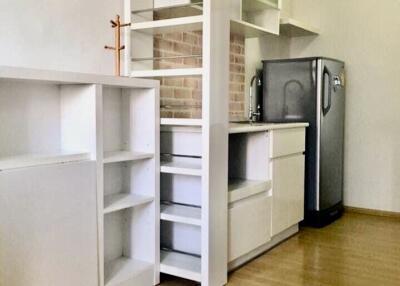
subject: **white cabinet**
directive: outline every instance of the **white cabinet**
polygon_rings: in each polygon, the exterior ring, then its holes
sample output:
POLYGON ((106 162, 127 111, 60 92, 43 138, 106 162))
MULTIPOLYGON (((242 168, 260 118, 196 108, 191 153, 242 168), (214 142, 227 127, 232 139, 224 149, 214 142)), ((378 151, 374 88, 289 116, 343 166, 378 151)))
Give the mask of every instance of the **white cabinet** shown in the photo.
POLYGON ((0 285, 9 286, 27 285, 34 286, 52 285, 67 286, 98 286, 97 247, 96 164, 90 161, 8 170, 0 172, 0 285))
POLYGON ((229 217, 228 233, 229 237, 228 261, 230 262, 250 252, 260 246, 268 242, 271 238, 270 225, 269 221, 271 210, 271 198, 265 190, 264 192, 259 195, 244 199, 230 205, 228 213, 229 217))
POLYGON ((23 285, 46 285, 119 286, 131 284, 146 286, 159 283, 159 81, 133 79, 62 72, 0 67, 0 285, 14 286, 23 285))
POLYGON ((304 167, 305 131, 304 127, 303 128, 291 129, 271 131, 271 166, 272 188, 272 236, 276 235, 303 220, 304 212, 304 167))

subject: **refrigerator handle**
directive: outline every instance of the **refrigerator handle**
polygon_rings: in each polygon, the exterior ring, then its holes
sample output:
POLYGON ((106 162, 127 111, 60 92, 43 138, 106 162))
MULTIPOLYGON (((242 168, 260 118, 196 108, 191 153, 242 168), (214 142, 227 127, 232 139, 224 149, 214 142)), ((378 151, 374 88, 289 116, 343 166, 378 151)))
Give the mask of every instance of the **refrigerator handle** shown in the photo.
POLYGON ((323 73, 322 78, 323 76, 322 85, 322 111, 324 116, 328 113, 331 107, 332 86, 332 77, 331 73, 327 67, 325 66, 324 65, 323 73), (326 76, 328 76, 328 94, 325 94, 326 76))

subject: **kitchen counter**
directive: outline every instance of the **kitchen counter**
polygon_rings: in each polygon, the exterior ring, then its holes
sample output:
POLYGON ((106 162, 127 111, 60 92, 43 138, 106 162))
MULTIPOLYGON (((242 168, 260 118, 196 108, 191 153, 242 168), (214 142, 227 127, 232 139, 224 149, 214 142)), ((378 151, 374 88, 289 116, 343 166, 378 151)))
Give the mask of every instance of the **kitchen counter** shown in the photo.
POLYGON ((256 123, 252 124, 248 123, 230 123, 229 126, 229 134, 244 133, 259 132, 272 130, 283 129, 297 128, 304 127, 308 127, 309 123, 300 122, 298 123, 256 123))

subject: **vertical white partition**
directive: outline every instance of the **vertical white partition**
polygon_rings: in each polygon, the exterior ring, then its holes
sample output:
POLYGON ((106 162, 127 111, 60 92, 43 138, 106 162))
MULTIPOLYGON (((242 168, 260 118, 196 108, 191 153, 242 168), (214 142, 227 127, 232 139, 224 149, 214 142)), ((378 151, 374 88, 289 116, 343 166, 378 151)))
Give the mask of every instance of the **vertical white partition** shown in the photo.
MULTIPOLYGON (((126 52, 126 60, 127 74, 136 77, 173 77, 202 76, 202 110, 201 119, 162 119, 161 170, 161 257, 160 266, 161 272, 200 282, 204 285, 224 285, 227 281, 227 224, 228 140, 228 108, 230 13, 230 0, 214 0, 194 1, 156 1, 154 6, 145 12, 158 11, 162 8, 169 9, 169 18, 158 20, 140 19, 140 14, 146 11, 132 13, 133 8, 131 0, 125 0, 125 21, 132 21, 132 26, 126 30, 130 48, 126 52), (136 53, 134 43, 141 47, 140 39, 145 36, 152 38, 154 34, 202 30, 203 47, 202 52, 202 67, 159 69, 146 65, 142 70, 132 67, 131 57, 142 57, 136 60, 153 62, 156 58, 153 54, 150 58, 136 53), (133 20, 132 15, 139 21, 133 20)), ((148 51, 153 49, 152 44, 147 44, 148 51)), ((186 58, 194 55, 178 55, 186 58)))

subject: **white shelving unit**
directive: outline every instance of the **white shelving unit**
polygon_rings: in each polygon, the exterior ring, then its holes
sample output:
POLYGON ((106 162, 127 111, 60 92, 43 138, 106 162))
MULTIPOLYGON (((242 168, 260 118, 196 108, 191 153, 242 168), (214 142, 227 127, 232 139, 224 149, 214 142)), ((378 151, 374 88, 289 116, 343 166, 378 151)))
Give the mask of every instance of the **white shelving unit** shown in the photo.
POLYGON ((202 119, 162 119, 161 142, 161 201, 165 203, 161 215, 161 253, 160 268, 161 272, 197 281, 204 285, 223 285, 227 283, 227 243, 225 238, 227 231, 227 169, 229 62, 230 18, 230 0, 205 0, 200 4, 186 0, 159 0, 154 2, 154 7, 152 0, 138 1, 125 0, 125 22, 133 22, 131 28, 127 28, 125 40, 125 74, 137 77, 178 77, 197 76, 202 78, 202 119), (136 59, 154 59, 153 50, 154 33, 165 33, 202 30, 203 42, 201 67, 170 69, 155 69, 152 60, 141 61, 136 59), (180 11, 168 19, 153 21, 153 11, 160 11, 160 7, 175 9, 178 5, 180 11), (185 16, 182 11, 186 11, 189 15, 185 16))
POLYGON ((281 5, 281 0, 233 0, 230 7, 231 11, 231 32, 242 35, 246 38, 252 38, 261 37, 267 35, 279 35, 279 21, 281 5))
MULTIPOLYGON (((159 283, 159 200, 159 82, 151 80, 119 78, 113 77, 4 67, 0 67, 0 138, 0 181, 2 201, 9 201, 14 212, 19 212, 18 216, 12 215, 8 206, 1 204, 0 216, 13 218, 13 223, 1 229, 14 236, 10 243, 0 244, 0 269, 8 269, 2 263, 11 263, 10 259, 19 263, 40 264, 53 274, 44 276, 34 272, 35 279, 26 278, 32 286, 47 285, 57 285, 60 280, 72 286, 78 282, 90 286, 114 286, 129 283, 146 286, 159 283), (44 258, 37 241, 45 243, 54 250, 44 258), (22 237, 14 226, 23 227, 24 231, 22 237), (37 229, 52 229, 52 232, 38 232, 37 229), (21 247, 29 247, 29 252, 20 252, 21 247), (13 205, 15 196, 19 196, 19 204, 13 205), (3 256, 1 253, 13 253, 12 258, 3 256), (35 240, 25 240, 32 235, 36 236, 35 240)), ((0 280, 0 285, 23 284, 27 281, 16 281, 17 274, 10 268, 0 280)))

